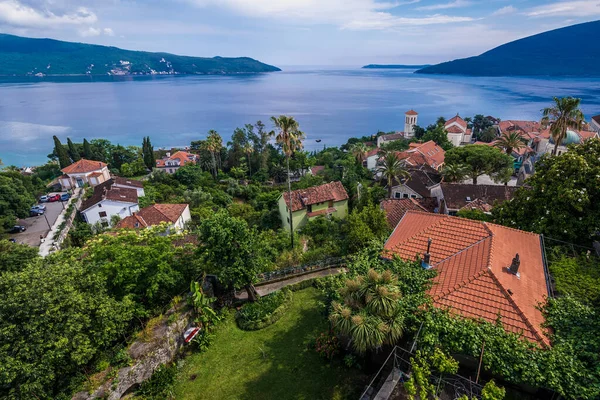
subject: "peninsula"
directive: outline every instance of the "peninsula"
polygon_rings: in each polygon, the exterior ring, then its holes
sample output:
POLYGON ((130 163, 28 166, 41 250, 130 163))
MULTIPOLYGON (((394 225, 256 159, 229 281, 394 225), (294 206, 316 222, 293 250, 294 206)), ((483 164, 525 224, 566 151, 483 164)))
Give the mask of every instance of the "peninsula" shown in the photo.
POLYGON ((39 39, 0 34, 0 76, 95 76, 118 75, 161 75, 258 73, 280 71, 279 68, 262 63, 254 59, 246 57, 233 58, 217 57, 210 58, 183 56, 166 53, 157 53, 126 50, 114 47, 60 41, 51 39, 39 39))

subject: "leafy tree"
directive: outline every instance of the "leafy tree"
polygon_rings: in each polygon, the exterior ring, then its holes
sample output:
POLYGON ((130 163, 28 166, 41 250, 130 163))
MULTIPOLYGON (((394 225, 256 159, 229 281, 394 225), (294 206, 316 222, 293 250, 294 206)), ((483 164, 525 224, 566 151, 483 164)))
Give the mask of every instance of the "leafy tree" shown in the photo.
POLYGON ((473 117, 472 125, 473 123, 473 129, 480 139, 481 140, 483 140, 480 135, 481 133, 485 131, 489 128, 492 128, 492 124, 490 120, 483 115, 482 114, 478 114, 473 117))
POLYGON ((140 158, 139 152, 139 148, 133 146, 129 146, 125 147, 121 145, 111 146, 110 154, 111 156, 111 166, 120 170, 124 164, 128 163, 127 164, 135 162, 136 160, 140 158))
POLYGON ((442 175, 445 182, 450 182, 448 183, 457 182, 461 182, 468 176, 469 172, 468 167, 462 164, 451 164, 449 165, 445 165, 442 171, 442 175))
POLYGON ((81 159, 78 148, 73 143, 70 138, 67 138, 68 152, 69 155, 72 161, 75 162, 79 161, 81 159))
POLYGON ((485 145, 467 145, 450 149, 445 156, 445 163, 448 165, 464 165, 469 169, 468 176, 473 179, 473 184, 477 184, 477 178, 482 175, 487 174, 492 176, 501 174, 507 171, 512 174, 513 166, 513 158, 503 153, 496 148, 485 145))
POLYGON ((350 148, 352 154, 355 158, 358 164, 362 165, 365 160, 366 154, 368 150, 365 144, 361 142, 360 142, 353 145, 352 144, 351 150, 350 148))
POLYGON ((492 127, 488 127, 480 133, 478 137, 480 141, 487 142, 485 143, 490 143, 495 140, 496 140, 497 136, 497 132, 496 128, 492 127))
POLYGON ((61 169, 66 167, 71 164, 71 161, 64 146, 61 143, 57 136, 53 136, 54 144, 54 152, 58 158, 58 159, 61 169))
MULTIPOLYGON (((281 147, 286 158, 287 166, 288 197, 291 203, 291 197, 290 164, 290 159, 293 154, 303 148, 304 133, 299 130, 299 124, 293 117, 282 115, 278 117, 271 117, 271 120, 279 132, 277 133, 276 140, 277 144, 281 147)), ((291 247, 293 248, 294 244, 292 207, 290 205, 289 210, 291 247)))
POLYGON ((85 159, 91 160, 93 159, 93 155, 91 147, 89 142, 84 137, 83 144, 83 154, 85 159))
POLYGON ((389 229, 385 213, 377 204, 370 204, 363 207, 360 211, 354 210, 348 217, 345 229, 347 233, 346 242, 350 252, 355 252, 367 246, 373 241, 381 241, 389 235, 389 229))
POLYGON ((522 148, 526 147, 525 139, 521 136, 520 132, 513 131, 511 132, 505 132, 498 138, 494 144, 494 146, 505 151, 507 155, 512 155, 513 150, 519 150, 522 148))
POLYGON ((7 240, 0 240, 0 272, 15 272, 20 271, 26 267, 29 263, 38 258, 38 251, 36 248, 26 245, 13 243, 7 240))
POLYGON ((388 197, 391 197, 392 189, 394 181, 398 181, 399 182, 403 179, 410 179, 410 173, 406 170, 402 161, 395 152, 386 152, 382 159, 380 158, 381 165, 379 166, 377 170, 381 175, 382 178, 386 183, 388 190, 388 197))
POLYGON ((536 165, 536 173, 527 180, 528 189, 519 189, 512 200, 494 208, 492 212, 497 222, 520 229, 541 233, 552 238, 559 239, 574 243, 589 244, 600 236, 600 187, 597 183, 600 175, 600 139, 590 139, 583 144, 571 147, 568 153, 552 157, 543 157, 536 165))
POLYGON ((415 125, 413 128, 414 137, 417 139, 422 139, 426 132, 426 129, 419 126, 420 125, 415 125))
POLYGON ((113 162, 111 157, 113 146, 111 142, 105 139, 94 139, 90 141, 90 146, 92 150, 92 160, 100 161, 102 162, 109 163, 113 162))
POLYGON ((45 164, 37 167, 35 169, 34 175, 38 177, 42 181, 47 182, 45 181, 50 181, 57 177, 61 175, 60 167, 57 163, 53 162, 49 162, 45 164))
POLYGON ((383 151, 398 151, 398 152, 406 150, 409 148, 409 141, 405 139, 400 139, 385 143, 379 148, 383 151))
POLYGON ((149 135, 143 139, 142 148, 142 156, 145 167, 151 171, 155 166, 154 148, 151 143, 149 135))
POLYGON ((448 140, 448 135, 443 125, 438 125, 432 129, 427 131, 422 137, 422 141, 425 142, 432 140, 446 151, 453 147, 452 143, 448 140))
POLYGON ((142 175, 146 172, 146 166, 142 158, 137 158, 136 160, 130 163, 125 163, 121 165, 120 171, 122 176, 126 177, 130 177, 142 175))
POLYGON ((209 130, 207 138, 204 142, 204 147, 210 154, 212 159, 212 163, 213 175, 216 179, 217 174, 220 169, 221 161, 221 156, 220 154, 223 147, 222 140, 221 136, 214 130, 209 130))
POLYGON ((200 257, 208 266, 210 271, 217 273, 221 282, 230 287, 237 289, 245 288, 248 293, 248 298, 254 302, 258 296, 253 284, 257 281, 257 274, 269 269, 269 262, 264 254, 264 250, 260 237, 255 229, 251 229, 245 221, 239 218, 231 217, 225 210, 221 210, 211 217, 201 221, 199 228, 199 239, 201 243, 199 250, 200 257))
POLYGON ((446 122, 446 119, 444 117, 440 116, 436 121, 436 125, 439 126, 444 126, 446 122))
POLYGON ((504 388, 500 387, 495 384, 494 379, 487 382, 482 390, 482 395, 481 400, 503 400, 505 396, 506 392, 504 388))
POLYGON ((482 211, 477 209, 467 210, 464 209, 457 212, 457 216, 464 218, 475 220, 490 222, 494 221, 491 215, 487 214, 482 211))
POLYGON ((583 256, 573 257, 568 257, 563 254, 556 259, 550 262, 549 269, 554 280, 555 284, 555 290, 562 295, 570 295, 582 303, 595 306, 600 308, 600 263, 596 258, 583 256))
POLYGON ((585 120, 582 112, 579 108, 581 99, 570 97, 559 98, 553 96, 554 105, 543 109, 542 112, 543 113, 542 124, 550 127, 550 131, 555 144, 555 146, 552 154, 556 156, 558 147, 562 142, 566 136, 568 128, 581 129, 581 126, 585 120))
POLYGON ((80 372, 101 350, 105 349, 123 334, 131 317, 131 303, 126 297, 121 301, 111 298, 106 290, 106 277, 93 272, 76 258, 62 252, 43 262, 38 261, 18 272, 3 274, 0 283, 0 362, 0 396, 4 398, 57 398, 59 393, 68 386, 70 378, 80 372))
POLYGON ((17 172, 5 172, 0 174, 0 222, 4 228, 9 228, 14 225, 16 219, 28 217, 31 205, 35 203, 35 198, 33 194, 33 188, 29 182, 29 188, 24 181, 26 179, 32 180, 28 177, 23 177, 17 172))

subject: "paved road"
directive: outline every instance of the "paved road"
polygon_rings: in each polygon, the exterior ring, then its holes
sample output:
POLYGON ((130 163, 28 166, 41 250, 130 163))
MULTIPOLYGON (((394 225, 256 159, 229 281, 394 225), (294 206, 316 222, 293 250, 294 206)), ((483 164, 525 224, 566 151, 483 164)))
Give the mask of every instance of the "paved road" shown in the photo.
MULTIPOLYGON (((289 285, 297 283, 311 279, 323 277, 340 273, 347 269, 340 267, 338 268, 332 268, 290 278, 286 280, 270 283, 264 284, 256 287, 257 292, 260 296, 264 296, 289 285)), ((237 293, 236 298, 242 300, 247 299, 247 294, 246 290, 242 290, 237 293)))
POLYGON ((10 238, 14 238, 17 242, 27 244, 34 247, 38 247, 40 244, 40 236, 41 234, 44 238, 50 230, 49 225, 52 226, 60 214, 63 210, 63 203, 66 208, 67 202, 59 202, 44 203, 46 206, 46 211, 44 215, 40 216, 31 217, 19 220, 17 224, 25 226, 28 229, 22 233, 8 235, 10 238))

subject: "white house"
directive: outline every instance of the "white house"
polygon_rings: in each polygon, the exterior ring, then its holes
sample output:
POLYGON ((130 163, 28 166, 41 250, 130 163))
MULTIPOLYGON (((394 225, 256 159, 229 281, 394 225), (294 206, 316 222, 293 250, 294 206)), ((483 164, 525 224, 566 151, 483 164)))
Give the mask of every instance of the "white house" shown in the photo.
POLYGON ((458 115, 457 115, 445 123, 444 127, 447 133, 449 141, 455 146, 457 147, 463 144, 467 144, 471 142, 472 134, 471 128, 469 130, 467 122, 458 115))
POLYGON ((189 153, 185 151, 178 151, 173 154, 167 153, 165 157, 156 161, 156 169, 164 171, 170 174, 174 173, 181 167, 188 164, 195 164, 198 160, 198 156, 195 154, 189 153))
POLYGON ((177 232, 181 232, 189 221, 191 221, 191 215, 188 204, 156 204, 151 206, 144 208, 121 220, 116 226, 116 228, 136 229, 145 228, 158 225, 165 222, 168 226, 169 231, 174 230, 177 232))
POLYGON ((117 215, 122 219, 132 215, 139 210, 137 190, 132 188, 114 187, 114 180, 111 179, 103 183, 94 187, 94 192, 92 196, 83 201, 80 211, 82 216, 87 223, 93 225, 99 222, 102 226, 110 227, 112 217, 117 215))
POLYGON ((370 170, 371 171, 375 171, 377 168, 377 163, 379 159, 379 150, 380 149, 376 148, 369 151, 365 154, 365 159, 363 162, 363 166, 370 170))
POLYGON ((110 179, 110 175, 107 164, 99 161, 95 161, 84 159, 82 159, 62 169, 63 175, 58 179, 63 189, 71 189, 77 187, 83 187, 86 183, 93 187, 109 180, 110 179))

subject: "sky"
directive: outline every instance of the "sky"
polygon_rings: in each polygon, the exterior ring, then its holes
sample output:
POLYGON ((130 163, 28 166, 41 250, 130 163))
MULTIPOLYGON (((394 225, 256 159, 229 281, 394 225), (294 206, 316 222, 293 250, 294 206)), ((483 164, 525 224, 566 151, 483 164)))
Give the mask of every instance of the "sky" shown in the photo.
POLYGON ((600 19, 600 0, 572 0, 552 1, 530 0, 139 0, 0 0, 0 32, 32 37, 47 37, 63 40, 115 46, 135 50, 160 51, 193 56, 248 56, 273 65, 356 66, 372 63, 387 64, 429 64, 475 55, 512 40, 549 30, 578 23, 600 19))

